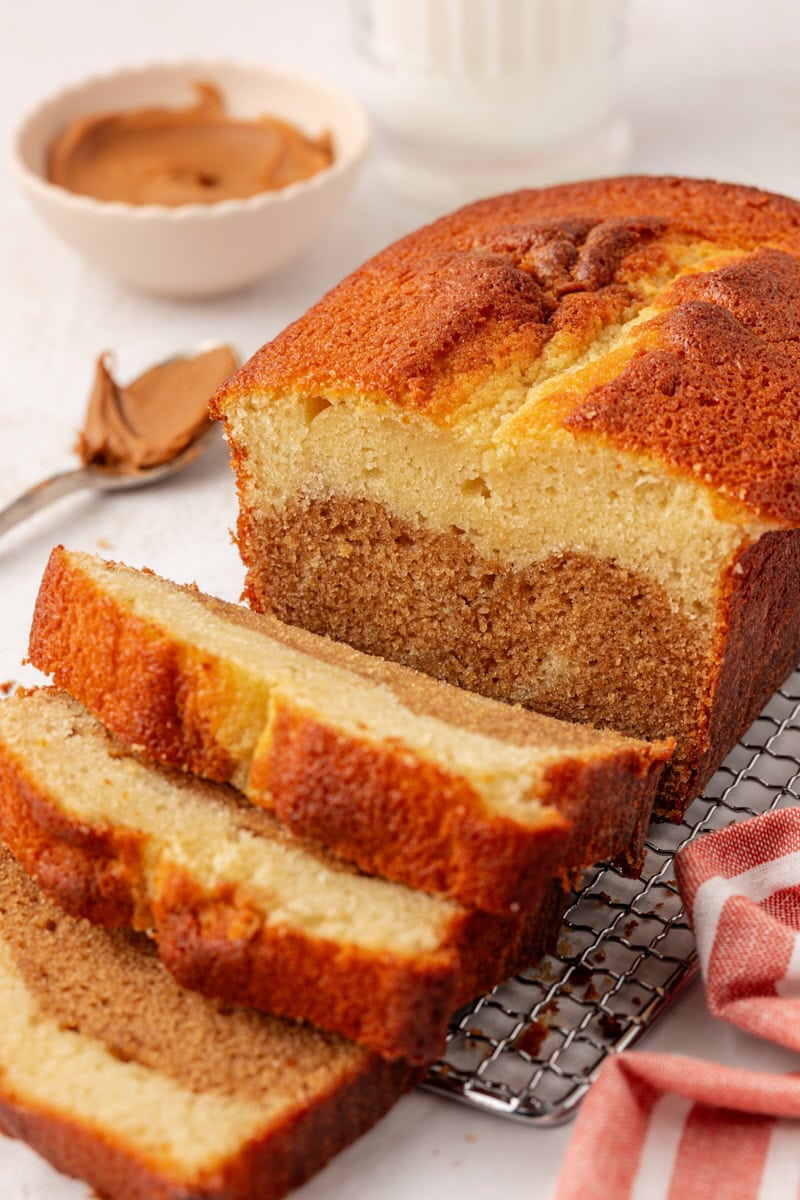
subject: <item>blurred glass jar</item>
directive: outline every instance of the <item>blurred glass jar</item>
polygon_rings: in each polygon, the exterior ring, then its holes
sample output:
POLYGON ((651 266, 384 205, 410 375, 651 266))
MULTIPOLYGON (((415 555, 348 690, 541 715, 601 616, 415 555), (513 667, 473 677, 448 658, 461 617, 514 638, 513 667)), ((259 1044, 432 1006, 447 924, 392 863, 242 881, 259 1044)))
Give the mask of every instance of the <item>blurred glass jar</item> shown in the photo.
POLYGON ((366 101, 378 127, 382 169, 393 192, 443 210, 481 195, 616 172, 622 167, 629 149, 629 128, 621 110, 622 66, 627 0, 353 0, 354 32, 366 101))

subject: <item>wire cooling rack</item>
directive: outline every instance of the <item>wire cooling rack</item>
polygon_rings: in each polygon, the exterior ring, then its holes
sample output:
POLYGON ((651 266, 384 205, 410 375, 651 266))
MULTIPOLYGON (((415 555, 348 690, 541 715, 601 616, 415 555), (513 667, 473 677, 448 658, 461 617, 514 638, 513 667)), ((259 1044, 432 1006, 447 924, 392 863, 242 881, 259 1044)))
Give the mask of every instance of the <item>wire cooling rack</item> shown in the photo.
POLYGON ((702 797, 693 802, 681 824, 654 823, 649 830, 644 868, 639 879, 628 879, 609 866, 595 867, 567 910, 556 950, 531 971, 518 975, 460 1011, 451 1022, 446 1057, 431 1069, 423 1086, 495 1114, 539 1125, 555 1125, 572 1117, 606 1056, 631 1046, 656 1022, 698 973, 694 940, 674 881, 673 862, 677 850, 699 835, 768 810, 800 803, 800 671, 799 667, 726 759, 702 797))

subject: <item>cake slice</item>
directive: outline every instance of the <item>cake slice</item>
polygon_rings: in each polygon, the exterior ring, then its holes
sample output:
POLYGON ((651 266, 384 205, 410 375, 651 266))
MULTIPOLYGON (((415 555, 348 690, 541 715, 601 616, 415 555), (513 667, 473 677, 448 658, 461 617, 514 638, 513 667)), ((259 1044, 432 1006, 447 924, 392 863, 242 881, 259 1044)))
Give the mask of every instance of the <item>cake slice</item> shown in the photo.
POLYGON ((37 600, 30 641, 30 660, 99 716, 110 729, 149 756, 237 786, 297 832, 317 839, 366 870, 491 911, 506 912, 538 903, 549 879, 624 853, 634 865, 640 854, 658 774, 670 748, 563 723, 465 693, 403 668, 141 572, 59 547, 52 553, 37 600))
POLYGON ((610 727, 639 738, 675 737, 677 750, 661 776, 656 812, 680 815, 800 656, 800 203, 755 189, 692 179, 630 177, 579 183, 482 200, 408 236, 363 265, 260 351, 225 384, 211 407, 224 422, 240 497, 238 544, 247 569, 246 595, 252 607, 475 691, 564 719, 610 727))
POLYGON ((162 961, 182 984, 228 1001, 303 1019, 356 1040, 388 1056, 429 1063, 443 1052, 448 1018, 459 1005, 532 962, 548 947, 565 901, 560 884, 550 885, 537 905, 519 916, 503 917, 464 908, 455 901, 368 876, 283 829, 273 816, 247 803, 231 788, 146 764, 128 754, 76 700, 54 689, 43 689, 0 701, 0 836, 45 892, 72 914, 98 923, 152 932, 162 961))
POLYGON ((276 1200, 309 1177, 386 1112, 412 1080, 411 1069, 311 1027, 248 1010, 227 1007, 180 988, 164 970, 144 937, 100 929, 69 916, 40 892, 4 848, 0 850, 0 1129, 25 1141, 63 1172, 81 1177, 108 1200, 188 1200, 276 1200))

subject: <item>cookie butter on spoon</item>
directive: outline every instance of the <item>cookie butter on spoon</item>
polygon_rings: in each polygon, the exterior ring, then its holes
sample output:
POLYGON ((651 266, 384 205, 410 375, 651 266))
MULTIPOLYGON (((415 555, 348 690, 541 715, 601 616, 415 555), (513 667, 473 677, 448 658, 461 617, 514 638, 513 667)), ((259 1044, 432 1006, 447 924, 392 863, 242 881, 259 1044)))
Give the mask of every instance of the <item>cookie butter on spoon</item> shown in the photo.
POLYGON ((81 118, 68 125, 49 145, 48 180, 71 191, 106 201, 173 206, 246 198, 309 178, 334 161, 330 134, 311 139, 289 122, 267 115, 249 121, 227 113, 221 92, 210 83, 196 83, 197 103, 186 108, 153 107, 81 118))
POLYGON ((99 358, 84 427, 79 436, 77 449, 84 463, 122 471, 149 468, 171 461, 206 432, 209 426, 208 399, 236 368, 237 358, 230 346, 218 345, 192 357, 181 357, 156 365, 124 387, 117 384, 109 371, 105 354, 99 358))
POLYGON ((156 483, 178 473, 201 452, 204 436, 213 426, 207 415, 208 399, 239 363, 231 347, 217 344, 188 355, 173 358, 150 369, 125 387, 118 387, 109 372, 104 357, 100 358, 84 426, 75 448, 83 460, 80 467, 53 475, 32 487, 0 511, 0 535, 55 500, 84 487, 104 492, 126 490, 156 483))

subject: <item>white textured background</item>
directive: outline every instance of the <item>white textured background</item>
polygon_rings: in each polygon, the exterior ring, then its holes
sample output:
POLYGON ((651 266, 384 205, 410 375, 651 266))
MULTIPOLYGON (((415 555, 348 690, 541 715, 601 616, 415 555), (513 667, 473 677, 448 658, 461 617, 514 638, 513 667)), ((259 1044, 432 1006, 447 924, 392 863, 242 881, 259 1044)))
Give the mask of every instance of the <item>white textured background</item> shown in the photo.
MULTIPOLYGON (((96 356, 102 349, 115 349, 122 379, 175 350, 208 337, 229 339, 246 355, 304 309, 338 278, 390 239, 419 223, 422 215, 387 198, 370 166, 345 212, 303 259, 250 292, 215 302, 177 304, 134 295, 91 270, 45 231, 17 194, 7 169, 0 176, 0 342, 0 504, 49 473, 73 465, 71 447, 81 422, 96 356)), ((793 0, 632 0, 625 92, 635 140, 630 170, 717 176, 800 195, 800 11, 793 0)), ((315 70, 357 91, 345 0, 69 0, 0 0, 0 138, 5 145, 25 112, 46 94, 89 73, 160 58, 224 56, 284 62, 315 70)), ((148 566, 235 600, 243 574, 227 532, 236 515, 232 482, 221 446, 180 481, 134 497, 66 499, 0 541, 0 681, 35 677, 21 666, 32 599, 49 549, 57 540, 148 566)), ((376 1129, 301 1192, 307 1200, 379 1200, 551 1196, 569 1130, 535 1131, 493 1119, 420 1093, 407 1099, 376 1129)), ((795 1059, 711 1022, 695 988, 646 1043, 650 1049, 671 1049, 777 1070, 797 1070, 795 1059)), ((0 1195, 5 1200, 86 1200, 85 1187, 59 1179, 22 1147, 0 1141, 0 1195)))

